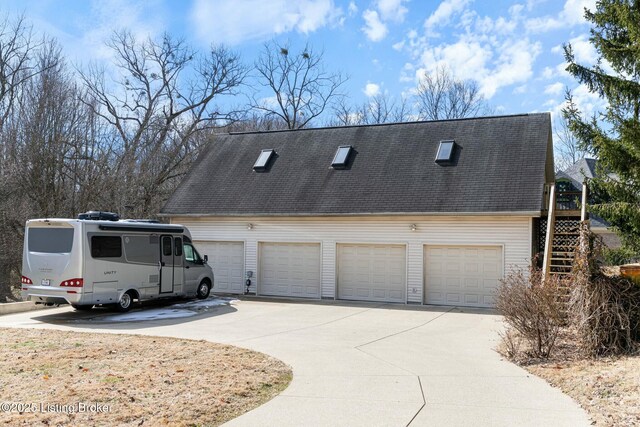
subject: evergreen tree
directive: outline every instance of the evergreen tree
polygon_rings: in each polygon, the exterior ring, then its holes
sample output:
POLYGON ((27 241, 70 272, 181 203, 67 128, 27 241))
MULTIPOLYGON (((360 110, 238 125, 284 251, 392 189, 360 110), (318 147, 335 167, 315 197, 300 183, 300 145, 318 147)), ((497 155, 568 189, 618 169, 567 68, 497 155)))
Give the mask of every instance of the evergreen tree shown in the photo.
POLYGON ((590 40, 600 56, 595 66, 576 63, 571 45, 564 45, 565 57, 568 63, 567 71, 592 92, 597 94, 607 102, 606 110, 589 118, 583 117, 570 96, 567 97, 568 104, 563 113, 583 149, 594 154, 598 159, 597 177, 591 182, 591 189, 596 193, 598 202, 589 207, 591 211, 608 221, 621 236, 625 245, 640 253, 640 0, 598 0, 594 11, 585 10, 585 17, 592 25, 590 40))

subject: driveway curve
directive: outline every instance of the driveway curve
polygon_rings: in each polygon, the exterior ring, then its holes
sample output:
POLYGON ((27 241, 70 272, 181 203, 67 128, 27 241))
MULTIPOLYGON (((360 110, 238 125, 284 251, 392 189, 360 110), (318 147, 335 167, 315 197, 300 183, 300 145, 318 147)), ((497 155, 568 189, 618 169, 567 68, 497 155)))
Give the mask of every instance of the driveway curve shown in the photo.
POLYGON ((389 304, 353 304, 249 299, 213 305, 194 316, 157 320, 118 322, 97 310, 90 313, 77 313, 69 308, 59 308, 4 316, 0 317, 0 327, 30 327, 114 333, 127 333, 209 340, 248 348, 266 353, 282 360, 293 368, 293 380, 285 391, 269 402, 229 422, 229 426, 512 426, 590 426, 586 413, 569 397, 526 371, 502 359, 493 349, 498 341, 502 318, 489 310, 401 306, 389 304))

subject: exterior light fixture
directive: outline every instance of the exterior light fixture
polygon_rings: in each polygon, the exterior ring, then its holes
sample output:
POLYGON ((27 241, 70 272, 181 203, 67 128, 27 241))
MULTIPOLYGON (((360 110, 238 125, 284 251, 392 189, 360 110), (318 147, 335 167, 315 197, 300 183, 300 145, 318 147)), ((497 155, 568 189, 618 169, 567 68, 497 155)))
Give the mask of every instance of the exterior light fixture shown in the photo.
POLYGON ((252 230, 254 228, 253 224, 249 223, 248 225, 247 223, 247 230, 252 230))
POLYGON ((417 229, 417 225, 415 224, 411 224, 410 226, 410 230, 412 231, 416 231, 417 229))

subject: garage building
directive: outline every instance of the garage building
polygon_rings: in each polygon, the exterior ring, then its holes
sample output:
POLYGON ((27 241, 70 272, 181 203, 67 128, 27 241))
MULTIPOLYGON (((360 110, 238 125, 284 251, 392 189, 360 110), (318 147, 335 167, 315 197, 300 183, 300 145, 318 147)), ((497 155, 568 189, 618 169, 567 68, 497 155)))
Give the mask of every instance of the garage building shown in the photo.
POLYGON ((491 307, 497 283, 513 268, 527 268, 536 247, 537 226, 544 206, 545 189, 554 179, 550 117, 547 113, 454 120, 215 135, 160 214, 189 227, 201 252, 208 255, 216 276, 215 293, 244 293, 246 279, 251 278, 250 292, 266 296, 485 307, 491 307))

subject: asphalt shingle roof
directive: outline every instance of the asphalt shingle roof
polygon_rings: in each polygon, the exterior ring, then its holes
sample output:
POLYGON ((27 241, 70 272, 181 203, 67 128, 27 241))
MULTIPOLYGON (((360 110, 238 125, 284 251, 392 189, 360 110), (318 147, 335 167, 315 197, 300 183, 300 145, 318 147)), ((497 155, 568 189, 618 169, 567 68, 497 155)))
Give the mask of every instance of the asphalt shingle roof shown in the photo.
POLYGON ((534 212, 542 210, 545 179, 545 165, 551 128, 549 113, 409 123, 215 135, 160 213, 167 215, 319 215, 465 213, 520 212, 534 212), (455 139, 457 147, 453 164, 435 164, 435 159, 440 140, 455 139), (339 145, 353 145, 354 153, 348 169, 336 170, 329 166, 339 145), (267 172, 255 172, 252 168, 262 149, 274 149, 277 155, 267 172))
POLYGON ((580 190, 582 188, 582 184, 585 178, 592 179, 596 174, 596 159, 588 158, 582 158, 566 169, 557 173, 555 178, 566 178, 572 180, 572 183, 576 189, 580 190))
MULTIPOLYGON (((591 179, 595 177, 597 172, 597 159, 589 158, 582 158, 566 169, 566 170, 556 173, 556 179, 570 179, 574 187, 577 191, 581 191, 583 182, 587 179, 591 179)), ((610 224, 602 218, 590 212, 589 215, 590 224, 592 228, 606 228, 610 227, 610 224)))

